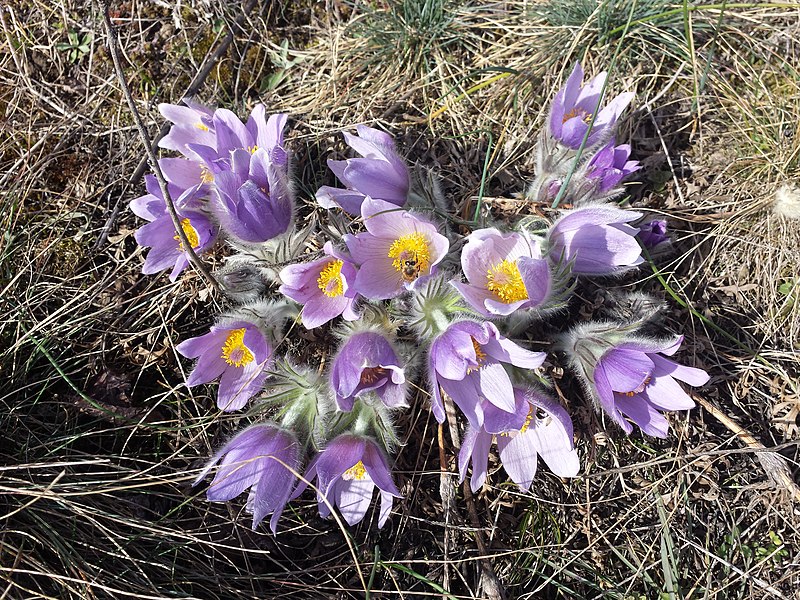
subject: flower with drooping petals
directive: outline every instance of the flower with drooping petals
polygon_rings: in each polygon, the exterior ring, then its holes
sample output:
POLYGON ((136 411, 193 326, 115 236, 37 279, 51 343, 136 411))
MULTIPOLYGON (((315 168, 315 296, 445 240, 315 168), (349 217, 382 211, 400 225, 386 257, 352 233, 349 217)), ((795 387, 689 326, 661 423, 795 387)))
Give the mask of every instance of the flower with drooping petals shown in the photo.
POLYGON ((303 325, 308 329, 313 329, 341 315, 348 321, 356 320, 358 316, 354 309, 357 294, 352 286, 356 276, 356 268, 345 254, 335 250, 332 243, 328 240, 323 248, 326 257, 306 263, 286 266, 280 273, 281 284, 279 291, 293 300, 304 305, 301 314, 303 325))
POLYGON ((635 237, 639 230, 627 224, 641 217, 641 213, 619 209, 610 205, 598 204, 580 207, 566 212, 553 224, 548 233, 549 257, 553 262, 571 263, 572 274, 581 275, 609 275, 619 273, 639 264, 643 261, 640 247, 635 237))
POLYGON ((400 361, 394 348, 386 337, 375 331, 361 331, 352 334, 345 341, 334 359, 330 376, 330 381, 338 408, 343 411, 351 411, 356 398, 370 392, 374 392, 386 406, 392 408, 406 406, 406 382, 404 370, 400 365, 400 361))
POLYGON ((461 253, 462 268, 468 280, 467 284, 456 281, 452 283, 461 293, 470 305, 485 316, 505 316, 519 309, 535 308, 542 305, 550 293, 552 281, 547 260, 541 257, 541 251, 537 241, 517 233, 501 233, 494 228, 472 231, 461 253))
POLYGON ((612 137, 607 144, 590 159, 586 169, 586 177, 591 180, 596 180, 599 193, 604 193, 614 188, 627 176, 641 168, 640 162, 628 160, 631 153, 631 146, 627 144, 615 146, 615 141, 612 137))
POLYGON ((223 502, 233 499, 249 488, 249 492, 246 508, 253 516, 253 530, 268 514, 273 513, 270 523, 271 530, 276 534, 278 522, 297 480, 296 473, 300 466, 300 445, 294 433, 273 424, 265 423, 251 426, 238 433, 215 454, 192 485, 197 485, 217 463, 221 463, 207 491, 208 501, 223 502))
POLYGON ((473 426, 478 427, 484 424, 485 418, 483 408, 486 401, 506 413, 514 413, 516 409, 511 380, 503 365, 507 364, 527 369, 539 368, 546 358, 545 353, 528 351, 501 335, 495 326, 489 322, 481 323, 465 320, 453 323, 432 342, 429 352, 428 367, 433 391, 432 408, 435 417, 440 423, 444 422, 445 414, 442 398, 442 392, 451 397, 473 426))
POLYGON ((410 212, 398 209, 395 205, 385 201, 367 197, 361 207, 367 232, 344 236, 344 240, 359 269, 355 282, 356 291, 368 298, 377 300, 395 297, 411 287, 418 278, 427 276, 435 272, 435 267, 445 256, 449 247, 448 239, 439 233, 435 225, 410 212))
POLYGON ((666 342, 633 336, 612 325, 604 323, 587 323, 575 328, 566 335, 567 342, 565 346, 575 371, 582 377, 586 389, 597 405, 629 434, 634 430, 626 417, 640 427, 644 433, 661 438, 667 437, 669 423, 660 411, 688 410, 695 406, 694 402, 683 390, 676 379, 694 386, 704 385, 710 377, 704 370, 681 365, 664 357, 673 355, 681 345, 684 336, 666 342))
POLYGON ((243 407, 247 401, 261 390, 267 375, 267 369, 272 360, 273 348, 259 328, 252 323, 240 320, 232 320, 212 326, 209 333, 182 342, 176 348, 181 355, 190 358, 198 358, 198 362, 186 382, 188 387, 211 382, 219 377, 220 381, 217 399, 217 404, 220 409, 226 411, 234 411, 243 407))
POLYGON ((458 457, 460 481, 465 480, 468 464, 472 462, 473 471, 470 483, 473 493, 483 485, 487 475, 489 448, 494 437, 496 441, 501 461, 510 478, 525 492, 529 489, 537 470, 537 458, 541 457, 553 473, 562 477, 574 477, 579 472, 579 460, 573 444, 573 424, 566 411, 554 401, 539 393, 514 388, 516 423, 510 423, 506 413, 487 403, 484 408, 485 422, 480 428, 468 425, 458 457))
POLYGON ((600 94, 607 76, 606 72, 600 73, 584 85, 583 83, 584 73, 580 63, 576 63, 564 87, 559 90, 554 99, 549 120, 549 134, 568 148, 579 149, 594 114, 597 114, 586 144, 587 149, 600 142, 611 133, 618 118, 633 98, 634 93, 624 93, 617 96, 601 110, 599 104, 601 100, 600 94))
POLYGON ((340 189, 322 185, 315 196, 321 206, 328 209, 338 207, 353 215, 360 215, 361 205, 367 196, 389 202, 399 207, 406 205, 410 182, 408 169, 404 161, 398 156, 393 139, 387 133, 362 125, 357 125, 358 137, 343 131, 346 143, 363 157, 340 161, 328 160, 327 165, 348 189, 340 189))
POLYGON ((326 517, 330 515, 330 509, 325 500, 330 504, 337 507, 348 524, 354 525, 362 520, 371 502, 375 486, 380 490, 381 501, 378 526, 383 527, 390 513, 394 497, 401 497, 399 491, 393 482, 387 458, 376 442, 370 438, 351 434, 342 434, 330 442, 310 463, 297 489, 292 493, 292 498, 298 497, 312 480, 316 478, 318 508, 321 516, 326 517))

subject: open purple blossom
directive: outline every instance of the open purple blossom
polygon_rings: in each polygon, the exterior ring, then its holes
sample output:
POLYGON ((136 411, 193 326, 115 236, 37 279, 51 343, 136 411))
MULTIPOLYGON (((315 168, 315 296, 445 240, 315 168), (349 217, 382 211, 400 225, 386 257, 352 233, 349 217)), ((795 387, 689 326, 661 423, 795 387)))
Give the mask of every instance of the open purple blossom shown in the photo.
POLYGON ((428 366, 433 391, 432 408, 435 417, 441 424, 445 418, 442 393, 448 394, 475 428, 482 426, 486 418, 484 412, 485 401, 507 413, 514 413, 516 409, 512 383, 504 364, 527 369, 539 368, 546 358, 545 353, 528 351, 501 335, 491 322, 480 323, 468 320, 454 322, 434 340, 429 351, 428 366))
POLYGON ((627 418, 640 427, 644 433, 661 438, 667 437, 669 423, 660 411, 688 410, 695 406, 694 402, 683 390, 676 380, 695 386, 705 385, 710 376, 703 370, 681 365, 665 357, 673 355, 681 345, 684 336, 665 342, 641 338, 633 338, 615 331, 607 325, 591 323, 574 328, 567 336, 569 340, 567 347, 574 368, 583 379, 589 393, 599 407, 629 434, 633 429, 627 418))
POLYGON ((362 520, 371 502, 375 487, 379 488, 381 500, 378 526, 383 527, 390 513, 394 497, 401 497, 399 491, 392 480, 390 469, 385 454, 371 438, 350 434, 342 434, 330 442, 310 463, 298 487, 292 494, 292 498, 298 497, 312 480, 317 479, 317 498, 320 515, 324 518, 330 515, 329 504, 337 506, 348 525, 354 525, 362 520))
POLYGON ((306 263, 290 265, 281 270, 279 277, 282 282, 279 291, 286 296, 303 305, 301 314, 303 324, 308 330, 318 327, 341 315, 348 321, 356 320, 358 316, 354 309, 357 294, 353 286, 356 274, 356 268, 345 254, 334 249, 333 245, 329 240, 323 247, 325 257, 306 263))
MULTIPOLYGON (((189 263, 189 258, 175 229, 175 225, 167 210, 166 203, 155 177, 148 175, 145 182, 149 193, 131 201, 130 208, 138 216, 149 221, 135 232, 135 239, 139 245, 150 248, 142 269, 143 274, 153 274, 172 267, 170 278, 173 282, 189 263)), ((168 190, 173 197, 182 229, 195 252, 201 254, 213 246, 218 232, 217 226, 203 213, 198 210, 199 204, 198 195, 203 193, 199 185, 183 191, 176 185, 168 183, 168 190)))
POLYGON ((354 158, 341 161, 327 160, 328 166, 346 187, 344 190, 323 185, 317 192, 316 197, 321 206, 328 209, 338 207, 355 216, 361 214, 361 205, 367 196, 385 201, 401 207, 406 204, 408 195, 410 178, 407 166, 397 153, 393 139, 387 133, 362 125, 357 125, 358 137, 343 131, 344 137, 348 145, 360 154, 362 158, 354 158))
MULTIPOLYGON (((552 400, 538 393, 514 388, 516 422, 500 424, 493 413, 503 412, 488 403, 484 407, 486 420, 483 426, 468 425, 458 457, 460 481, 465 479, 468 466, 471 461, 473 470, 470 484, 473 492, 477 491, 486 479, 488 467, 488 456, 492 440, 496 440, 501 461, 510 478, 525 492, 529 489, 537 470, 537 460, 540 456, 552 472, 561 477, 574 477, 579 472, 579 460, 573 444, 573 424, 566 411, 552 400)), ((506 412, 500 419, 508 421, 506 412)))
POLYGON ((517 233, 501 233, 495 229, 479 229, 470 234, 461 254, 461 264, 468 283, 452 282, 471 306, 486 317, 505 316, 519 309, 535 308, 542 305, 548 298, 552 284, 548 261, 541 257, 541 251, 537 241, 517 233))
POLYGON ((338 408, 343 411, 352 411, 355 399, 369 392, 374 392, 386 406, 393 408, 406 406, 406 382, 404 370, 392 345, 383 335, 374 331, 361 331, 350 335, 345 341, 333 361, 330 377, 330 381, 338 408))
POLYGON ((571 263, 572 274, 581 275, 610 275, 624 271, 642 262, 641 249, 635 237, 639 230, 627 224, 641 217, 641 213, 619 209, 610 205, 598 204, 580 207, 566 212, 555 222, 548 232, 549 257, 553 262, 571 263))
POLYGON ((217 401, 218 407, 224 411, 234 411, 243 407, 247 401, 261 390, 267 375, 267 369, 272 360, 273 348, 259 328, 248 321, 233 321, 212 326, 209 333, 182 342, 176 348, 181 355, 190 358, 198 358, 196 366, 185 382, 190 387, 220 379, 217 401))
POLYGON ((579 149, 594 114, 597 114, 586 144, 587 149, 598 143, 611 134, 618 118, 633 98, 634 93, 624 93, 617 96, 600 110, 601 92, 607 76, 606 72, 600 73, 584 85, 583 83, 584 73, 580 63, 576 63, 564 87, 559 90, 554 99, 549 120, 549 131, 551 136, 569 148, 579 149))
POLYGON ((362 215, 367 231, 356 235, 345 235, 344 240, 359 269, 355 282, 355 290, 367 298, 376 300, 392 298, 411 288, 417 279, 434 273, 437 265, 445 256, 449 247, 448 239, 439 233, 435 225, 410 212, 400 209, 392 203, 367 197, 361 207, 362 215))
POLYGON ((599 192, 606 192, 617 186, 627 176, 641 168, 640 162, 633 160, 628 160, 631 153, 631 146, 627 144, 615 146, 615 141, 613 137, 607 144, 591 158, 587 166, 586 178, 596 180, 599 192))
POLYGON ((670 242, 670 238, 667 232, 667 221, 660 219, 654 219, 638 226, 639 230, 637 236, 644 247, 651 251, 662 245, 666 245, 670 242))
POLYGON ((202 160, 200 156, 190 149, 189 145, 215 148, 216 144, 216 137, 214 129, 213 116, 214 112, 210 109, 185 97, 183 101, 186 106, 163 103, 158 106, 160 113, 173 124, 167 135, 160 140, 158 145, 162 148, 178 151, 188 158, 194 161, 202 160))
POLYGON ((238 433, 215 454, 194 482, 194 486, 205 478, 215 465, 221 463, 207 491, 208 501, 223 502, 233 499, 249 488, 249 493, 246 508, 253 516, 253 530, 268 514, 273 513, 270 523, 271 532, 276 533, 278 522, 297 480, 296 473, 300 466, 300 445, 294 433, 272 424, 265 423, 251 426, 238 433))

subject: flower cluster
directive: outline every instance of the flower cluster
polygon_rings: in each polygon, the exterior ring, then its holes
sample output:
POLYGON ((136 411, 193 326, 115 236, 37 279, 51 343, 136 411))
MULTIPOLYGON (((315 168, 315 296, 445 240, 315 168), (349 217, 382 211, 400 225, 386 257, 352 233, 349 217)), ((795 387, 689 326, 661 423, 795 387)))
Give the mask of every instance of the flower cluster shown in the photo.
MULTIPOLYGON (((256 107, 245 125, 230 110, 210 110, 187 100, 186 106, 162 105, 160 110, 173 126, 160 145, 183 155, 159 161, 186 236, 197 253, 207 251, 217 237, 225 237, 238 252, 218 274, 230 299, 246 302, 218 317, 208 332, 178 344, 178 353, 197 361, 185 383, 190 387, 219 380, 216 402, 221 411, 247 410, 256 420, 225 443, 196 480, 197 484, 215 469, 207 494, 209 501, 228 501, 249 489, 246 505, 255 527, 269 514, 273 533, 287 504, 312 486, 322 518, 337 510, 351 526, 364 519, 378 487, 377 525, 384 526, 401 491, 393 476, 389 457, 398 440, 394 424, 398 411, 409 408, 412 385, 427 387, 433 417, 442 424, 451 410, 462 415, 464 428, 458 458, 459 476, 476 492, 487 483, 489 458, 493 443, 507 475, 524 492, 532 487, 540 461, 558 477, 574 477, 581 471, 570 418, 547 378, 548 367, 559 362, 570 367, 588 400, 629 435, 636 424, 647 436, 667 437, 669 422, 663 412, 687 410, 695 405, 677 381, 698 387, 709 380, 706 372, 671 361, 684 337, 646 334, 654 328, 653 314, 624 315, 588 322, 573 290, 586 278, 617 278, 644 262, 643 249, 662 249, 669 244, 665 220, 643 222, 643 214, 610 202, 624 193, 623 181, 640 168, 629 144, 616 145, 616 122, 633 97, 623 93, 603 106, 604 72, 585 84, 578 64, 557 94, 536 148, 537 173, 526 194, 532 205, 563 200, 564 209, 538 210, 539 217, 474 228, 462 238, 451 233, 451 224, 440 220, 446 199, 436 196, 424 207, 420 180, 387 133, 361 124, 343 140, 359 157, 326 162, 343 187, 321 186, 315 196, 326 226, 295 231, 288 149, 284 142, 285 115, 266 116, 263 105, 256 107), (328 345, 284 343, 294 327, 310 330, 328 326, 330 335, 307 334, 307 339, 328 345), (546 331, 557 333, 538 348, 546 331)), ((188 263, 155 177, 147 176, 147 194, 131 202, 135 213, 149 221, 135 235, 140 244, 152 247, 142 270, 149 274, 171 266, 173 280, 188 263)))

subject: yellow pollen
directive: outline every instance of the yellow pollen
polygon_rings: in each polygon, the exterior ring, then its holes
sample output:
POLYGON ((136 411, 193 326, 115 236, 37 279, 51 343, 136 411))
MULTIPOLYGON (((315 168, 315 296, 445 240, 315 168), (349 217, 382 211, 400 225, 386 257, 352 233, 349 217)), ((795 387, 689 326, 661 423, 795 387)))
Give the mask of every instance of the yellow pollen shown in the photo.
POLYGON ((589 113, 578 107, 574 107, 564 115, 562 119, 562 123, 564 123, 568 120, 572 118, 580 116, 585 123, 588 124, 590 123, 593 115, 589 113))
POLYGON ((205 165, 201 165, 200 170, 200 178, 202 183, 211 183, 214 181, 214 177, 210 171, 205 165))
POLYGON ((366 470, 364 466, 362 461, 358 461, 354 466, 346 470, 343 474, 342 479, 347 481, 355 479, 361 481, 366 475, 366 470))
POLYGON ((251 154, 253 154, 258 150, 258 146, 256 145, 252 145, 254 146, 247 147, 246 150, 251 154))
MULTIPOLYGON (((200 245, 199 235, 196 229, 192 225, 190 219, 185 218, 181 220, 181 226, 192 248, 195 249, 200 245)), ((182 252, 184 249, 183 244, 180 239, 180 238, 177 234, 173 237, 178 243, 178 247, 182 252)))
POLYGON ((241 367, 246 365, 254 360, 254 356, 252 352, 244 343, 245 328, 231 330, 229 333, 222 348, 222 357, 230 366, 241 367))
POLYGON ((624 392, 623 395, 630 397, 634 396, 634 395, 642 392, 649 383, 651 379, 652 378, 648 376, 644 381, 640 387, 635 390, 627 392, 624 392))
POLYGON ((392 265, 402 276, 404 280, 410 282, 416 280, 420 273, 427 271, 430 266, 430 251, 428 242, 424 235, 419 232, 415 232, 396 239, 389 248, 388 257, 393 259, 392 265))
POLYGON ((337 259, 329 263, 321 272, 317 280, 317 284, 320 290, 328 297, 333 298, 341 296, 344 292, 344 283, 341 273, 341 269, 343 265, 343 261, 337 259))
POLYGON ((476 356, 477 367, 467 367, 467 375, 479 370, 483 365, 486 358, 486 354, 482 349, 478 341, 474 337, 470 336, 471 341, 475 352, 476 356))
MULTIPOLYGON (((528 429, 534 417, 534 407, 530 404, 528 414, 524 422, 519 431, 520 434, 525 433, 528 429)), ((505 437, 509 437, 511 433, 507 432, 503 432, 498 435, 505 437)))
POLYGON ((201 122, 199 122, 195 124, 195 126, 196 128, 203 131, 209 131, 209 130, 208 126, 207 126, 201 122))
POLYGON ((502 262, 489 269, 487 273, 487 288, 496 296, 499 301, 508 304, 528 299, 529 297, 516 261, 503 260, 502 262))

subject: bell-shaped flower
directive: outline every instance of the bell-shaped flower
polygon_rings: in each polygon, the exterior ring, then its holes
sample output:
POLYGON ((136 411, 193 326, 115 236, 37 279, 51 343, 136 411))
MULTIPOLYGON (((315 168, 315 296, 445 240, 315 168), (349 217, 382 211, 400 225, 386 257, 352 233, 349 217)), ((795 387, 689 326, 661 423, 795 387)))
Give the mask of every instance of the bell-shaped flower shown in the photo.
POLYGON ((495 229, 482 229, 471 232, 461 254, 461 265, 469 283, 452 282, 471 306, 486 317, 509 315, 516 310, 539 307, 546 301, 550 293, 552 282, 548 261, 542 258, 539 242, 518 233, 502 233, 495 229))
POLYGON ((406 382, 405 373, 395 350, 387 338, 378 332, 366 330, 353 333, 345 340, 334 359, 330 375, 330 381, 338 408, 343 411, 351 411, 356 398, 373 391, 387 407, 392 408, 406 406, 406 382))
MULTIPOLYGON (((174 223, 168 212, 162 192, 155 177, 149 175, 145 177, 148 193, 131 201, 130 208, 138 216, 149 221, 135 232, 135 239, 139 245, 150 248, 142 269, 143 274, 154 274, 171 267, 173 268, 170 278, 173 282, 189 263, 189 259, 182 242, 176 232, 174 223)), ((201 254, 211 248, 216 240, 218 228, 209 217, 199 210, 200 203, 197 196, 202 193, 202 188, 197 186, 187 189, 183 189, 169 182, 168 190, 174 199, 181 227, 196 254, 201 254)))
POLYGON ((215 454, 192 485, 197 485, 219 463, 215 476, 207 491, 208 501, 223 502, 233 499, 249 488, 246 510, 253 514, 253 530, 268 514, 273 513, 270 523, 271 530, 276 533, 279 520, 297 479, 296 474, 300 466, 300 445, 294 433, 273 424, 265 423, 250 426, 237 434, 215 454))
POLYGON ((628 160, 631 153, 631 146, 627 144, 615 146, 615 141, 612 137, 607 144, 591 158, 586 167, 586 177, 591 180, 595 180, 599 192, 604 193, 616 187, 627 176, 641 168, 640 162, 633 160, 628 160))
POLYGON ((361 214, 361 205, 367 196, 385 201, 402 208, 407 202, 410 183, 409 171, 405 163, 396 152, 394 140, 387 133, 362 125, 356 126, 358 137, 346 132, 342 133, 348 145, 363 157, 339 161, 327 160, 328 166, 346 187, 344 190, 323 185, 317 192, 316 197, 321 206, 328 209, 338 207, 355 216, 361 214))
POLYGON ((477 491, 486 479, 488 467, 488 456, 492 440, 496 441, 501 461, 510 478, 525 492, 529 489, 537 470, 537 458, 541 457, 552 472, 561 477, 575 477, 579 470, 579 460, 573 444, 573 424, 566 411, 554 401, 539 393, 514 388, 515 409, 512 420, 507 413, 488 403, 484 407, 485 423, 479 427, 468 425, 458 457, 460 481, 464 481, 470 461, 473 469, 470 485, 473 492, 477 491))
POLYGON ((508 413, 514 413, 516 409, 511 379, 503 365, 507 364, 526 369, 539 368, 546 358, 545 353, 528 351, 501 335, 491 322, 480 323, 468 320, 462 320, 453 323, 433 341, 429 350, 428 367, 433 392, 432 409, 435 417, 440 423, 444 422, 445 414, 442 397, 442 392, 448 395, 462 411, 473 426, 477 428, 483 425, 485 420, 484 409, 485 401, 508 413))
POLYGON ((581 64, 577 62, 564 87, 559 90, 554 99, 549 119, 549 134, 569 149, 579 149, 593 116, 596 112, 596 117, 586 144, 587 148, 601 142, 612 134, 614 125, 621 114, 633 98, 634 93, 624 93, 617 96, 601 109, 600 104, 601 99, 600 95, 607 76, 606 72, 600 73, 584 85, 583 83, 584 73, 581 64))
POLYGON ((198 358, 198 362, 186 381, 187 386, 191 387, 220 379, 217 401, 218 408, 225 411, 234 411, 243 407, 247 401, 261 390, 267 375, 267 370, 273 360, 273 348, 262 331, 255 324, 242 320, 225 320, 211 327, 209 333, 182 342, 176 348, 181 355, 190 358, 198 358))
POLYGON ((571 263, 571 272, 577 275, 610 275, 622 272, 643 262, 641 255, 641 249, 635 237, 639 230, 627 224, 641 217, 641 213, 620 209, 606 204, 599 204, 581 207, 565 212, 553 225, 548 232, 547 239, 549 248, 548 255, 551 261, 562 264, 571 263))
POLYGON ((267 149, 258 148, 251 155, 248 151, 239 149, 232 153, 232 165, 230 170, 222 170, 214 175, 214 193, 212 197, 211 207, 223 230, 235 240, 246 243, 262 243, 286 233, 292 223, 294 208, 292 193, 285 165, 275 163, 267 149))
POLYGON ((428 276, 435 272, 436 266, 446 255, 449 247, 448 239, 439 233, 435 225, 410 212, 400 209, 388 202, 367 197, 362 206, 362 215, 367 231, 356 235, 345 235, 344 240, 359 269, 355 282, 355 291, 370 299, 386 299, 394 297, 409 289, 418 278, 428 276))
POLYGON ((709 380, 708 374, 703 370, 681 365, 665 357, 673 355, 681 345, 684 336, 665 342, 642 338, 619 332, 603 323, 586 323, 567 333, 565 347, 574 369, 581 377, 587 391, 596 404, 629 434, 633 429, 627 418, 640 427, 644 433, 661 438, 667 437, 669 423, 660 411, 689 410, 696 404, 683 390, 676 380, 695 386, 702 386, 709 380))
POLYGON ((662 219, 653 219, 638 226, 639 231, 637 236, 642 245, 652 253, 656 248, 660 249, 670 244, 670 238, 667 232, 668 228, 667 221, 662 219))
POLYGON ((330 442, 310 463, 298 487, 292 494, 292 498, 298 497, 305 489, 309 483, 316 479, 317 497, 319 512, 323 518, 331 515, 329 505, 337 506, 348 525, 354 525, 362 520, 371 502, 375 487, 379 488, 381 500, 378 526, 383 527, 390 513, 394 497, 402 497, 392 479, 386 455, 372 438, 351 434, 342 434, 330 442))
POLYGON ((353 308, 357 295, 353 286, 356 275, 356 268, 345 254, 334 249, 333 244, 329 241, 323 246, 324 257, 310 262, 290 265, 281 270, 279 277, 282 283, 278 291, 304 306, 301 312, 302 324, 308 329, 318 327, 341 315, 348 321, 356 320, 358 315, 353 308))

